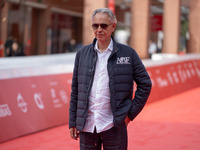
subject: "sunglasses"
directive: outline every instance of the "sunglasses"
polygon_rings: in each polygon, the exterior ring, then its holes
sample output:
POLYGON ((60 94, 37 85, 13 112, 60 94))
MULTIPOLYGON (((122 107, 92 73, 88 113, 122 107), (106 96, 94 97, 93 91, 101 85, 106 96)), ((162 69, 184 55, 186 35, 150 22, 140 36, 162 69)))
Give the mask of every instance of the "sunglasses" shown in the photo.
POLYGON ((92 24, 92 28, 95 30, 96 30, 100 27, 99 26, 104 30, 105 30, 109 27, 108 26, 112 24, 113 23, 109 24, 101 23, 103 24, 92 24))

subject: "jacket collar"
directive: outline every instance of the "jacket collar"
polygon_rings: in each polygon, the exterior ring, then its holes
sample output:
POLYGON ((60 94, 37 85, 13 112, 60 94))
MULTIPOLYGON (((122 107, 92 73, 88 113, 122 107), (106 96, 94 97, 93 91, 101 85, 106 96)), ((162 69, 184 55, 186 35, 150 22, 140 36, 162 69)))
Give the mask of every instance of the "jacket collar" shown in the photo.
MULTIPOLYGON (((111 36, 111 37, 113 41, 113 49, 112 53, 119 51, 118 50, 117 44, 118 46, 118 44, 115 40, 113 36, 111 36)), ((95 50, 95 45, 97 41, 97 39, 95 37, 92 44, 93 48, 94 52, 95 50)))

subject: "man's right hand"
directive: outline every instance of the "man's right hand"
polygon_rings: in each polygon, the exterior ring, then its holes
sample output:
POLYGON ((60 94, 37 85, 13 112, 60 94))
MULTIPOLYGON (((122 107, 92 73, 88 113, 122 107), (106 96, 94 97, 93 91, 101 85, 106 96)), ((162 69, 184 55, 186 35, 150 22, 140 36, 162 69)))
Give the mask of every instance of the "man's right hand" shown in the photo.
POLYGON ((79 136, 79 132, 77 131, 75 127, 73 127, 68 130, 70 130, 70 134, 73 139, 76 140, 77 140, 79 136))

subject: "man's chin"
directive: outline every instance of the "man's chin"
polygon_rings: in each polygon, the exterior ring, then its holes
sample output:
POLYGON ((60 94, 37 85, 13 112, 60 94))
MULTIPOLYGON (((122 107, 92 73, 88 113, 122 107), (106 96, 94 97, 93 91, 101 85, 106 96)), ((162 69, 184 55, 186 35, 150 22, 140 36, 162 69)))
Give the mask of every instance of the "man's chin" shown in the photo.
POLYGON ((104 36, 97 36, 97 38, 96 36, 97 40, 104 40, 105 39, 104 36))

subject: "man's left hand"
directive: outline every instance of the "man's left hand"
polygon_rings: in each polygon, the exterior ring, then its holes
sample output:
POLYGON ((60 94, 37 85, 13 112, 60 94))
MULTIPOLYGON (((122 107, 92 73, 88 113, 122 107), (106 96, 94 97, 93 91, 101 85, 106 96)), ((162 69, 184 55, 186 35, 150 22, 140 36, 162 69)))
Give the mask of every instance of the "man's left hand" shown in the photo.
POLYGON ((131 121, 129 117, 127 116, 126 115, 125 122, 125 123, 127 127, 130 121, 131 121))

